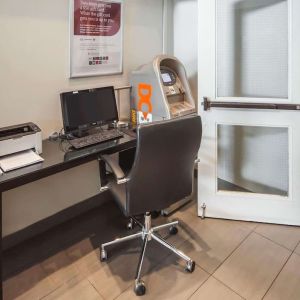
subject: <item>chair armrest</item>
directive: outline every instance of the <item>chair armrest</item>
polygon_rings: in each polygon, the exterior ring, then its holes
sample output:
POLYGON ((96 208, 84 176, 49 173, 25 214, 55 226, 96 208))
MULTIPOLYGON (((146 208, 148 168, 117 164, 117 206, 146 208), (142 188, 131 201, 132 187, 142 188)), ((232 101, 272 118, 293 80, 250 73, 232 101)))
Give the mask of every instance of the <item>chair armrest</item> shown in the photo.
POLYGON ((101 155, 100 158, 102 160, 110 167, 117 181, 117 184, 121 184, 127 182, 128 180, 125 176, 124 172, 123 171, 120 167, 118 163, 109 155, 101 155))

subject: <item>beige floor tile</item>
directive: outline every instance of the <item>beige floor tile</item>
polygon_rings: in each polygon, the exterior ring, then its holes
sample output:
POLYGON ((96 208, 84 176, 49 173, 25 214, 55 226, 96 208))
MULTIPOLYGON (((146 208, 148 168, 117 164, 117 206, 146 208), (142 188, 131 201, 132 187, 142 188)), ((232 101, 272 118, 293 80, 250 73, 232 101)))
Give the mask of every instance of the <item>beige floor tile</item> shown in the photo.
POLYGON ((195 217, 198 217, 198 205, 196 201, 194 200, 190 202, 178 210, 175 214, 178 212, 181 212, 185 214, 185 213, 189 213, 191 215, 195 217))
POLYGON ((66 250, 66 254, 68 255, 72 262, 76 261, 87 255, 93 251, 95 250, 90 240, 91 239, 86 238, 71 246, 66 250))
POLYGON ((72 246, 65 251, 72 264, 79 272, 81 277, 86 277, 95 272, 99 270, 102 266, 100 262, 100 253, 99 249, 94 249, 89 239, 85 239, 77 243, 72 246))
POLYGON ((300 240, 300 227, 294 226, 289 226, 270 224, 261 224, 254 230, 258 233, 283 246, 293 251, 297 245, 300 240))
POLYGON ((189 228, 190 239, 184 242, 180 247, 180 249, 192 258, 200 266, 209 273, 213 273, 216 269, 248 235, 251 231, 250 229, 234 221, 211 219, 206 219, 202 220, 200 219, 192 223, 189 228))
POLYGON ((103 267, 100 261, 100 255, 98 250, 95 250, 83 257, 79 260, 73 263, 73 265, 79 272, 81 278, 85 278, 90 275, 96 272, 103 267))
POLYGON ((256 227, 259 226, 259 223, 255 222, 245 221, 234 221, 238 224, 242 226, 244 226, 251 230, 251 231, 255 230, 256 227))
MULTIPOLYGON (((176 299, 181 300, 186 299, 191 296, 204 281, 208 278, 209 274, 200 268, 196 266, 194 273, 188 273, 184 271, 184 265, 177 263, 175 258, 171 255, 164 263, 159 265, 153 270, 147 276, 143 277, 146 287, 146 293, 143 297, 143 299, 167 300, 169 299, 176 300, 176 299)), ((137 299, 133 290, 133 286, 131 286, 117 298, 118 300, 131 299, 137 299)))
MULTIPOLYGON (((150 243, 143 270, 147 291, 146 299, 178 299, 183 300, 188 298, 213 300, 240 299, 234 291, 249 299, 260 299, 268 289, 283 265, 290 252, 267 239, 273 239, 277 243, 289 247, 294 247, 297 234, 295 229, 289 233, 285 226, 265 226, 261 225, 258 229, 259 234, 252 233, 258 223, 225 220, 207 219, 203 220, 197 216, 196 203, 191 203, 169 217, 154 220, 154 224, 162 224, 174 219, 179 219, 180 223, 178 234, 170 237, 167 230, 160 232, 167 240, 192 257, 198 264, 204 268, 206 272, 198 266, 193 274, 184 273, 182 260, 177 260, 175 255, 154 241, 150 243), (208 278, 208 272, 213 273, 216 269, 232 252, 230 256, 215 274, 219 274, 218 280, 212 277, 208 278), (247 241, 242 241, 251 233, 247 241), (268 238, 263 238, 260 234, 268 238)), ((111 229, 111 225, 104 227, 103 229, 94 235, 92 230, 86 239, 55 255, 4 282, 4 300, 17 299, 21 300, 54 299, 98 300, 103 299, 136 299, 133 290, 134 277, 140 251, 140 241, 129 242, 108 248, 109 260, 105 263, 101 263, 99 259, 99 250, 95 248, 100 241, 110 241, 117 235, 123 236, 134 232, 126 232, 122 226, 122 222, 111 229)), ((283 269, 267 294, 267 300, 288 299, 299 299, 299 273, 300 243, 290 260, 283 269)), ((86 227, 96 227, 87 223, 86 227)))
POLYGON ((227 287, 222 283, 212 277, 210 277, 193 295, 190 299, 191 300, 221 300, 219 299, 226 300, 242 300, 243 298, 238 295, 227 287))
POLYGON ((47 275, 42 268, 41 265, 37 265, 30 268, 7 280, 3 284, 3 288, 4 300, 19 299, 33 300, 38 299, 54 290, 57 286, 47 275))
POLYGON ((46 300, 52 300, 56 299, 63 300, 102 300, 104 299, 95 289, 90 283, 88 280, 83 280, 74 284, 72 280, 60 287, 50 294, 43 298, 41 299, 46 300))
POLYGON ((42 268, 55 284, 60 285, 68 281, 74 277, 79 275, 79 271, 71 261, 71 259, 66 255, 65 251, 63 251, 47 259, 41 263, 42 268))
POLYGON ((297 254, 293 254, 279 275, 266 295, 265 300, 300 300, 300 258, 297 254))
POLYGON ((169 232, 169 228, 165 228, 158 231, 158 233, 170 243, 177 247, 178 247, 184 242, 192 237, 193 228, 193 224, 196 222, 201 222, 201 219, 197 217, 189 215, 188 213, 183 213, 178 211, 173 215, 169 217, 161 217, 153 221, 153 226, 155 226, 163 224, 177 220, 178 222, 179 220, 179 224, 177 227, 179 232, 175 235, 170 235, 169 232))
POLYGON ((291 252, 288 250, 253 232, 246 240, 224 263, 215 273, 214 277, 221 281, 240 295, 247 299, 261 299, 287 260, 291 252))

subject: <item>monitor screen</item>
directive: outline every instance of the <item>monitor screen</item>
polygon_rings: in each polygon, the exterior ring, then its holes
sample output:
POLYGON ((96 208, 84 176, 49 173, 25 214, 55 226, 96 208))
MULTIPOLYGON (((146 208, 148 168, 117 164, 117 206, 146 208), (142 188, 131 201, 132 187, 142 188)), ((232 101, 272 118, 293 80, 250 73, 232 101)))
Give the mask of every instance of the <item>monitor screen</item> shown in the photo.
POLYGON ((118 120, 118 115, 115 96, 114 89, 113 87, 105 87, 103 88, 99 88, 87 90, 82 90, 74 92, 61 93, 61 100, 63 119, 65 133, 75 131, 83 127, 89 127, 98 124, 104 124, 118 120))

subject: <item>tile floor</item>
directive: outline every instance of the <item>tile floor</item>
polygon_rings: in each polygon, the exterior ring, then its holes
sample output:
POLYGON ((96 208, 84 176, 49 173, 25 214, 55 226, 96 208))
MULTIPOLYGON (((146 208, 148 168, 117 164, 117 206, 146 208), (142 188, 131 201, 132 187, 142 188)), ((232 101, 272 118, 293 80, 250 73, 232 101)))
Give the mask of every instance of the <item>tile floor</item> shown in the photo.
MULTIPOLYGON (((164 236, 196 261, 197 265, 194 274, 185 273, 183 263, 167 250, 154 242, 150 243, 143 269, 147 292, 143 299, 200 299, 213 300, 258 299, 277 300, 300 299, 300 227, 294 227, 213 219, 201 219, 197 217, 195 202, 173 214, 169 219, 179 219, 181 223, 178 234, 174 236, 168 236, 167 231, 161 232, 164 236)), ((42 235, 6 251, 4 258, 4 300, 21 299, 27 300, 42 299, 46 300, 55 299, 97 300, 104 299, 136 299, 133 289, 134 277, 140 249, 140 240, 109 248, 109 260, 105 264, 99 261, 98 244, 129 233, 125 230, 126 221, 113 203, 106 203, 101 207, 57 227, 42 235)), ((154 223, 162 223, 168 221, 163 217, 159 217, 154 223)))

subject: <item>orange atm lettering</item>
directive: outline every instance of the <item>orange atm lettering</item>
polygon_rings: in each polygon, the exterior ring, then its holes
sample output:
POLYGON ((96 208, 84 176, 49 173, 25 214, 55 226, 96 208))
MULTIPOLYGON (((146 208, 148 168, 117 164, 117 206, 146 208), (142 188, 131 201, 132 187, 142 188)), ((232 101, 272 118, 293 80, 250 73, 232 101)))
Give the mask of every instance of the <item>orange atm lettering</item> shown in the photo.
POLYGON ((151 101, 152 91, 152 86, 148 84, 142 83, 141 82, 138 86, 138 94, 139 98, 138 107, 138 111, 142 111, 142 113, 143 113, 144 118, 146 119, 148 114, 152 112, 152 105, 151 101), (148 111, 143 111, 142 110, 144 105, 148 107, 148 111))

